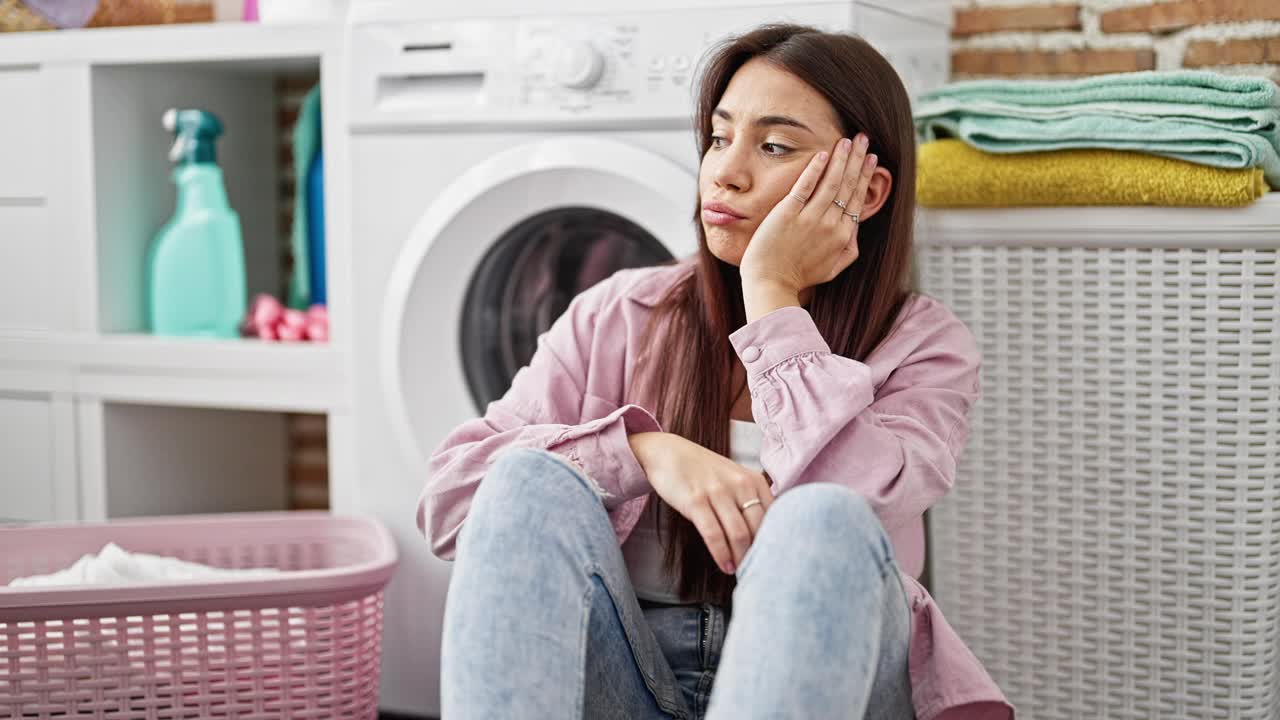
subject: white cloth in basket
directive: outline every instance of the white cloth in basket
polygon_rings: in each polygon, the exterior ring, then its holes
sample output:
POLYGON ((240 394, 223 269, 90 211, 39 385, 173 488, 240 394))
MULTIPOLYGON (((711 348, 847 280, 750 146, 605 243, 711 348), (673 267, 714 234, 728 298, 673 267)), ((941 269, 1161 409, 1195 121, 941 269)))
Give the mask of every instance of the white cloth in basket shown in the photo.
POLYGON ((69 568, 49 574, 16 578, 9 582, 9 587, 39 587, 81 585, 109 586, 180 580, 220 579, 272 575, 281 572, 275 568, 230 569, 218 568, 165 556, 127 552, 114 543, 108 542, 97 555, 92 553, 84 555, 69 568))

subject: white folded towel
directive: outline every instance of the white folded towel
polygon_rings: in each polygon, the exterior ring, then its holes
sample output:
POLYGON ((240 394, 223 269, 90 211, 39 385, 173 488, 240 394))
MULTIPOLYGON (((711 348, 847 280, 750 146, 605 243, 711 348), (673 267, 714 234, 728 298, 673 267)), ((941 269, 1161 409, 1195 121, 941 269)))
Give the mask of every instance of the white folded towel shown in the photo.
POLYGON ((9 582, 8 587, 39 587, 81 585, 124 585, 176 580, 222 579, 236 577, 254 577, 277 574, 280 570, 273 568, 230 569, 212 567, 171 557, 129 552, 109 541, 97 555, 91 553, 83 556, 69 568, 49 574, 17 578, 9 582))

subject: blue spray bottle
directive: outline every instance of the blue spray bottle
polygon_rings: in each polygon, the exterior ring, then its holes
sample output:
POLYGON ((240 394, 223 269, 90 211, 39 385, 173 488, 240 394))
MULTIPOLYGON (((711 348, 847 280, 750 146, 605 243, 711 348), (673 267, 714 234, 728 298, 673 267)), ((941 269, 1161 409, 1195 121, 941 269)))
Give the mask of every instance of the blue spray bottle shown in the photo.
POLYGON ((176 135, 169 158, 177 164, 171 176, 178 190, 175 213, 157 235, 149 251, 146 301, 149 327, 155 334, 235 338, 246 310, 246 274, 240 221, 237 213, 228 205, 222 172, 216 161, 214 141, 223 131, 215 115, 200 109, 171 109, 164 114, 164 127, 176 135))

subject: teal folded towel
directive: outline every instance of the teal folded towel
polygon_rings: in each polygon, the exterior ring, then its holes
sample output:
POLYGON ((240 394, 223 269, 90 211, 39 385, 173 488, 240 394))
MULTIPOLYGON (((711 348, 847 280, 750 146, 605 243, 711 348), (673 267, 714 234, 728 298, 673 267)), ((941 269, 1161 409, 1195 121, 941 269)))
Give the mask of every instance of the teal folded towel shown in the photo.
POLYGON ((920 96, 913 111, 918 132, 926 141, 949 137, 959 138, 975 148, 992 153, 1014 153, 1089 148, 1135 151, 1222 168, 1261 168, 1269 185, 1280 188, 1280 95, 1274 82, 1262 77, 1231 76, 1199 71, 1169 71, 1114 74, 1067 81, 992 80, 955 82, 920 96))
POLYGON ((1264 77, 1227 75, 1208 71, 1181 70, 1177 71, 1149 71, 1107 74, 1072 80, 979 80, 955 82, 921 95, 920 100, 949 98, 994 100, 1014 104, 1043 105, 1064 105, 1115 100, 1127 102, 1135 101, 1172 102, 1183 104, 1246 108, 1267 108, 1276 106, 1280 90, 1275 83, 1264 77))

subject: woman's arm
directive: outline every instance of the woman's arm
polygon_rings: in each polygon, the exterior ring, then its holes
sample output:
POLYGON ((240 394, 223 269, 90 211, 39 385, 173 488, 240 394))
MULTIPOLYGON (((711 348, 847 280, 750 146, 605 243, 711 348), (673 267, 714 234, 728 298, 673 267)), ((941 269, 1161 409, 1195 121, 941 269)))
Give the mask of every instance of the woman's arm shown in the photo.
POLYGON ((592 349, 595 340, 599 313, 615 292, 617 274, 576 296, 562 316, 538 340, 537 349, 529 364, 517 372, 510 388, 502 398, 489 404, 483 416, 461 424, 440 443, 429 459, 426 483, 418 501, 417 520, 435 555, 446 560, 453 560, 457 535, 467 515, 474 492, 497 454, 512 447, 535 447, 560 454, 582 469, 592 481, 608 510, 650 491, 649 483, 628 442, 629 434, 662 430, 651 414, 637 405, 625 405, 603 417, 580 424, 592 349))
POLYGON ((775 496, 800 483, 824 481, 844 484, 865 496, 887 530, 918 517, 949 491, 954 481, 957 459, 968 436, 968 411, 979 396, 980 355, 968 329, 940 303, 927 299, 877 351, 876 363, 885 362, 892 369, 877 390, 870 366, 832 353, 805 309, 787 306, 769 312, 734 332, 729 339, 746 367, 754 417, 766 434, 760 461, 772 479, 775 496))

